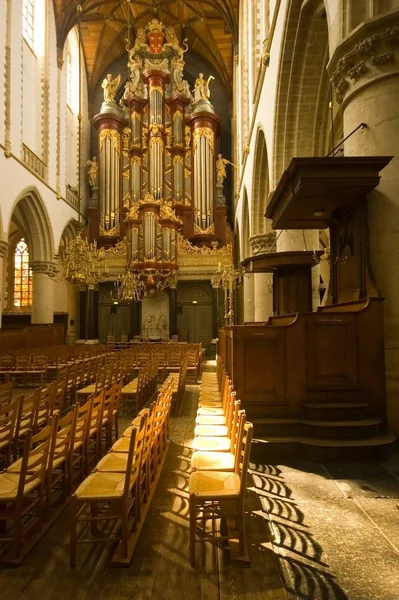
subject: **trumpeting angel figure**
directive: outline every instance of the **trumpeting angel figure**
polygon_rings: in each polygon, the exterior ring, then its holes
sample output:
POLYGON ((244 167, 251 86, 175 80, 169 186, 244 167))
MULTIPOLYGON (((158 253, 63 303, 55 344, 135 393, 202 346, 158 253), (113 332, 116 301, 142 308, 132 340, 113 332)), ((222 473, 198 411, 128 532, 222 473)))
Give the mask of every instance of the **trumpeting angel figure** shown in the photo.
POLYGON ((120 74, 113 79, 112 74, 107 74, 102 83, 102 87, 104 91, 104 102, 108 103, 109 102, 114 102, 117 89, 119 86, 121 78, 120 74))

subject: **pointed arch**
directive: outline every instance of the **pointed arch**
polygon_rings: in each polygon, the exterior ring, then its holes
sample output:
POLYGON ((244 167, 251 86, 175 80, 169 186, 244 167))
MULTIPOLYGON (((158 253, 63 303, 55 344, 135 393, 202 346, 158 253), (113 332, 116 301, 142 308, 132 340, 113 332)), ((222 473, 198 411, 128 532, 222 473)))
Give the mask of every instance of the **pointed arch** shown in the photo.
MULTIPOLYGON (((31 187, 22 191, 14 202, 10 220, 17 224, 18 227, 25 237, 30 251, 30 261, 43 261, 52 262, 54 255, 54 241, 51 223, 44 203, 38 191, 35 187, 31 187)), ((11 221, 7 229, 10 230, 11 221)))
POLYGON ((276 100, 276 112, 274 128, 274 145, 273 188, 275 186, 293 156, 317 156, 323 152, 323 128, 329 100, 329 81, 326 69, 329 56, 327 15, 324 0, 308 0, 304 2, 290 2, 286 17, 285 29, 283 37, 284 41, 281 52, 276 100))
POLYGON ((241 230, 240 245, 241 251, 240 256, 241 260, 251 255, 251 252, 249 240, 251 235, 250 219, 249 204, 247 190, 244 186, 243 193, 242 211, 241 224, 241 230))
POLYGON ((260 127, 257 133, 255 145, 255 153, 252 180, 253 181, 252 194, 251 229, 253 235, 266 233, 266 219, 264 215, 266 210, 267 200, 269 193, 269 172, 267 152, 265 136, 263 131, 260 127))

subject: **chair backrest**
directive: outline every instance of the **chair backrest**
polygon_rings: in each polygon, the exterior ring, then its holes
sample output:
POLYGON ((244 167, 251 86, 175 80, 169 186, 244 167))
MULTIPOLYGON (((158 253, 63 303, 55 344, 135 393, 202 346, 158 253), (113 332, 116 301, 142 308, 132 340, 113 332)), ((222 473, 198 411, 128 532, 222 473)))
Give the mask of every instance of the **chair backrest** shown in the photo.
POLYGON ((40 396, 39 400, 38 409, 35 414, 35 417, 33 423, 33 430, 36 434, 37 429, 42 423, 47 424, 54 411, 55 393, 55 385, 51 384, 46 388, 40 389, 40 396))
POLYGON ((238 411, 238 417, 234 431, 232 431, 232 445, 231 450, 234 454, 235 459, 234 464, 234 470, 237 472, 241 458, 242 441, 244 434, 244 427, 246 423, 246 414, 244 409, 238 411))
POLYGON ((2 384, 0 384, 0 408, 4 406, 6 406, 11 403, 13 390, 13 381, 10 382, 2 384))
POLYGON ((246 486, 246 478, 248 467, 249 462, 252 439, 253 431, 253 426, 251 422, 246 422, 244 426, 244 431, 241 442, 241 447, 239 451, 239 460, 236 466, 236 471, 240 476, 240 494, 244 495, 246 486))
POLYGON ((54 408, 61 411, 63 410, 66 396, 67 380, 66 378, 62 379, 62 380, 54 382, 54 408))
POLYGON ((15 431, 15 425, 20 413, 21 397, 14 399, 14 402, 10 403, 4 407, 0 407, 0 441, 7 451, 7 462, 10 455, 11 449, 13 443, 15 431))
POLYGON ((16 358, 16 370, 29 370, 31 362, 31 355, 29 354, 18 354, 16 358))
POLYGON ((50 455, 52 460, 51 467, 53 466, 55 460, 59 461, 62 457, 67 460, 72 449, 73 441, 75 437, 75 433, 77 420, 78 406, 76 403, 64 418, 58 420, 58 430, 52 438, 52 446, 50 449, 50 455))
POLYGON ((76 423, 74 443, 80 442, 85 443, 87 435, 89 425, 91 417, 92 406, 93 402, 93 396, 89 396, 89 397, 85 404, 77 408, 77 419, 76 423))
POLYGON ((47 370, 48 358, 46 354, 33 354, 33 359, 31 363, 31 368, 35 370, 47 370))
POLYGON ((142 417, 138 425, 133 427, 131 432, 127 464, 124 491, 124 499, 128 501, 132 485, 140 475, 140 470, 141 460, 144 443, 145 427, 146 417, 142 417))
POLYGON ((21 501, 24 495, 25 488, 30 484, 34 484, 38 481, 43 485, 48 463, 51 438, 53 431, 53 418, 51 418, 50 424, 34 437, 31 430, 28 431, 25 440, 18 489, 18 499, 21 501))
POLYGON ((14 369, 14 357, 11 355, 3 355, 1 356, 0 357, 0 371, 9 371, 14 369))
POLYGON ((102 391, 93 397, 91 413, 90 418, 90 430, 95 428, 98 430, 101 426, 103 413, 104 403, 104 397, 105 393, 103 389, 102 391))

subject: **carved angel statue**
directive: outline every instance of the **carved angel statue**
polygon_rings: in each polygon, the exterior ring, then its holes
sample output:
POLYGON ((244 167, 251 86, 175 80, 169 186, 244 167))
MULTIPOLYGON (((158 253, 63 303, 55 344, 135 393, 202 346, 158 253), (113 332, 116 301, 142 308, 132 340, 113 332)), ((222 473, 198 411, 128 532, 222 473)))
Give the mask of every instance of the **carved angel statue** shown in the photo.
POLYGON ((95 157, 94 155, 93 160, 88 160, 87 163, 88 171, 89 183, 92 188, 97 188, 98 174, 98 166, 99 168, 96 155, 95 157))
POLYGON ((194 104, 201 100, 209 100, 210 96, 209 83, 214 77, 210 75, 206 81, 204 78, 203 73, 199 73, 199 75, 195 82, 194 93, 194 104))
POLYGON ((130 80, 128 83, 129 91, 132 93, 141 90, 142 86, 141 76, 142 60, 137 56, 133 56, 135 55, 129 57, 128 67, 130 71, 130 80))
POLYGON ((114 102, 117 89, 119 86, 121 78, 120 73, 116 78, 112 78, 112 74, 107 74, 102 83, 102 87, 104 90, 104 102, 114 102))
POLYGON ((219 185, 223 185, 224 179, 225 179, 227 175, 226 170, 226 164, 230 164, 234 167, 236 166, 228 160, 223 158, 222 154, 218 154, 218 157, 216 161, 216 184, 219 185))

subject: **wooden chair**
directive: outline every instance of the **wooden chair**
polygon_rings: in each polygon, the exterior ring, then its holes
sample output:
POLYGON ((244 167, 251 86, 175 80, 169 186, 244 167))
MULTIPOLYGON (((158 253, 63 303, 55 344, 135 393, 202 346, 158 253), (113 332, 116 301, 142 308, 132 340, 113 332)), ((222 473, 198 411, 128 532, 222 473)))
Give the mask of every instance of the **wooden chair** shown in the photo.
POLYGON ((43 387, 47 381, 47 369, 48 359, 47 354, 34 354, 30 364, 30 369, 27 375, 27 381, 30 385, 43 387))
POLYGON ((90 466, 90 459, 92 456, 93 464, 95 464, 99 461, 101 454, 101 434, 104 404, 104 397, 105 393, 103 389, 100 393, 93 397, 91 410, 86 441, 85 456, 86 454, 86 474, 90 466))
POLYGON ((228 435, 216 436, 198 436, 194 438, 192 445, 193 450, 211 451, 220 452, 233 452, 233 440, 232 436, 236 429, 236 425, 238 418, 238 413, 240 409, 240 401, 235 401, 231 417, 229 414, 228 427, 228 435))
POLYGON ((239 453, 241 446, 242 438, 244 434, 244 426, 246 422, 246 415, 245 410, 240 410, 238 414, 238 418, 235 429, 232 434, 233 444, 231 450, 227 452, 197 451, 193 452, 191 459, 191 467, 195 470, 213 470, 232 471, 236 468, 237 462, 240 458, 239 453))
POLYGON ((21 396, 12 402, 0 408, 0 459, 4 467, 8 467, 11 461, 11 456, 13 448, 15 431, 15 425, 21 409, 21 396))
POLYGON ((91 395, 85 403, 77 408, 76 424, 72 444, 72 452, 70 470, 71 468, 71 478, 70 476, 71 485, 73 486, 74 481, 77 477, 80 482, 88 472, 87 441, 89 427, 91 416, 93 398, 91 395))
POLYGON ((11 355, 2 355, 0 358, 0 381, 4 381, 6 384, 9 380, 11 376, 12 378, 12 373, 15 367, 14 357, 11 355))
POLYGON ((50 418, 53 414, 55 401, 55 384, 51 384, 51 385, 44 389, 40 389, 40 397, 39 401, 33 422, 33 431, 35 435, 38 431, 38 430, 46 426, 50 418))
POLYGON ((37 414, 39 410, 40 398, 40 389, 36 389, 28 398, 21 394, 20 401, 20 409, 16 419, 13 449, 13 457, 16 461, 24 447, 25 437, 31 429, 33 432, 34 425, 37 420, 37 414))
POLYGON ((44 520, 45 497, 45 481, 50 443, 50 438, 46 429, 39 434, 44 440, 35 448, 31 450, 32 440, 32 431, 28 431, 25 438, 23 454, 20 466, 20 471, 14 472, 8 470, 0 474, 0 542, 11 543, 11 549, 7 559, 9 563, 19 564, 29 550, 37 540, 44 520), (10 522, 12 526, 8 527, 10 522))
POLYGON ((105 471, 95 471, 86 478, 72 496, 70 508, 70 567, 76 567, 76 552, 78 543, 103 543, 120 539, 122 557, 128 557, 128 551, 129 535, 136 530, 138 519, 138 483, 140 472, 141 453, 143 445, 144 429, 140 432, 133 431, 130 440, 125 472, 105 471), (90 528, 91 536, 83 539, 83 534, 90 528), (110 521, 113 525, 110 531, 110 521))
MULTIPOLYGON (((234 520, 238 536, 239 545, 238 552, 242 557, 245 553, 244 502, 245 498, 246 480, 252 437, 252 423, 246 423, 240 449, 240 459, 234 472, 216 471, 195 471, 190 475, 189 488, 190 558, 190 565, 195 567, 195 551, 197 527, 197 521, 201 520, 205 525, 207 519, 223 519, 234 520)), ((212 527, 212 535, 208 535, 203 529, 200 541, 210 541, 214 543, 224 539, 231 539, 231 534, 215 537, 212 527)))
POLYGON ((9 382, 2 384, 0 384, 0 408, 6 406, 11 403, 12 399, 13 389, 13 381, 9 381, 9 382))
POLYGON ((46 518, 50 518, 52 512, 55 507, 63 504, 71 493, 72 489, 72 467, 73 447, 77 422, 78 409, 78 405, 74 404, 68 414, 58 421, 58 429, 53 436, 49 456, 48 469, 46 481, 47 488, 46 492, 47 514, 46 518))
POLYGON ((27 379, 28 373, 30 369, 31 359, 31 354, 17 354, 15 366, 13 373, 13 377, 15 380, 15 386, 19 383, 23 385, 23 387, 27 387, 27 379))

